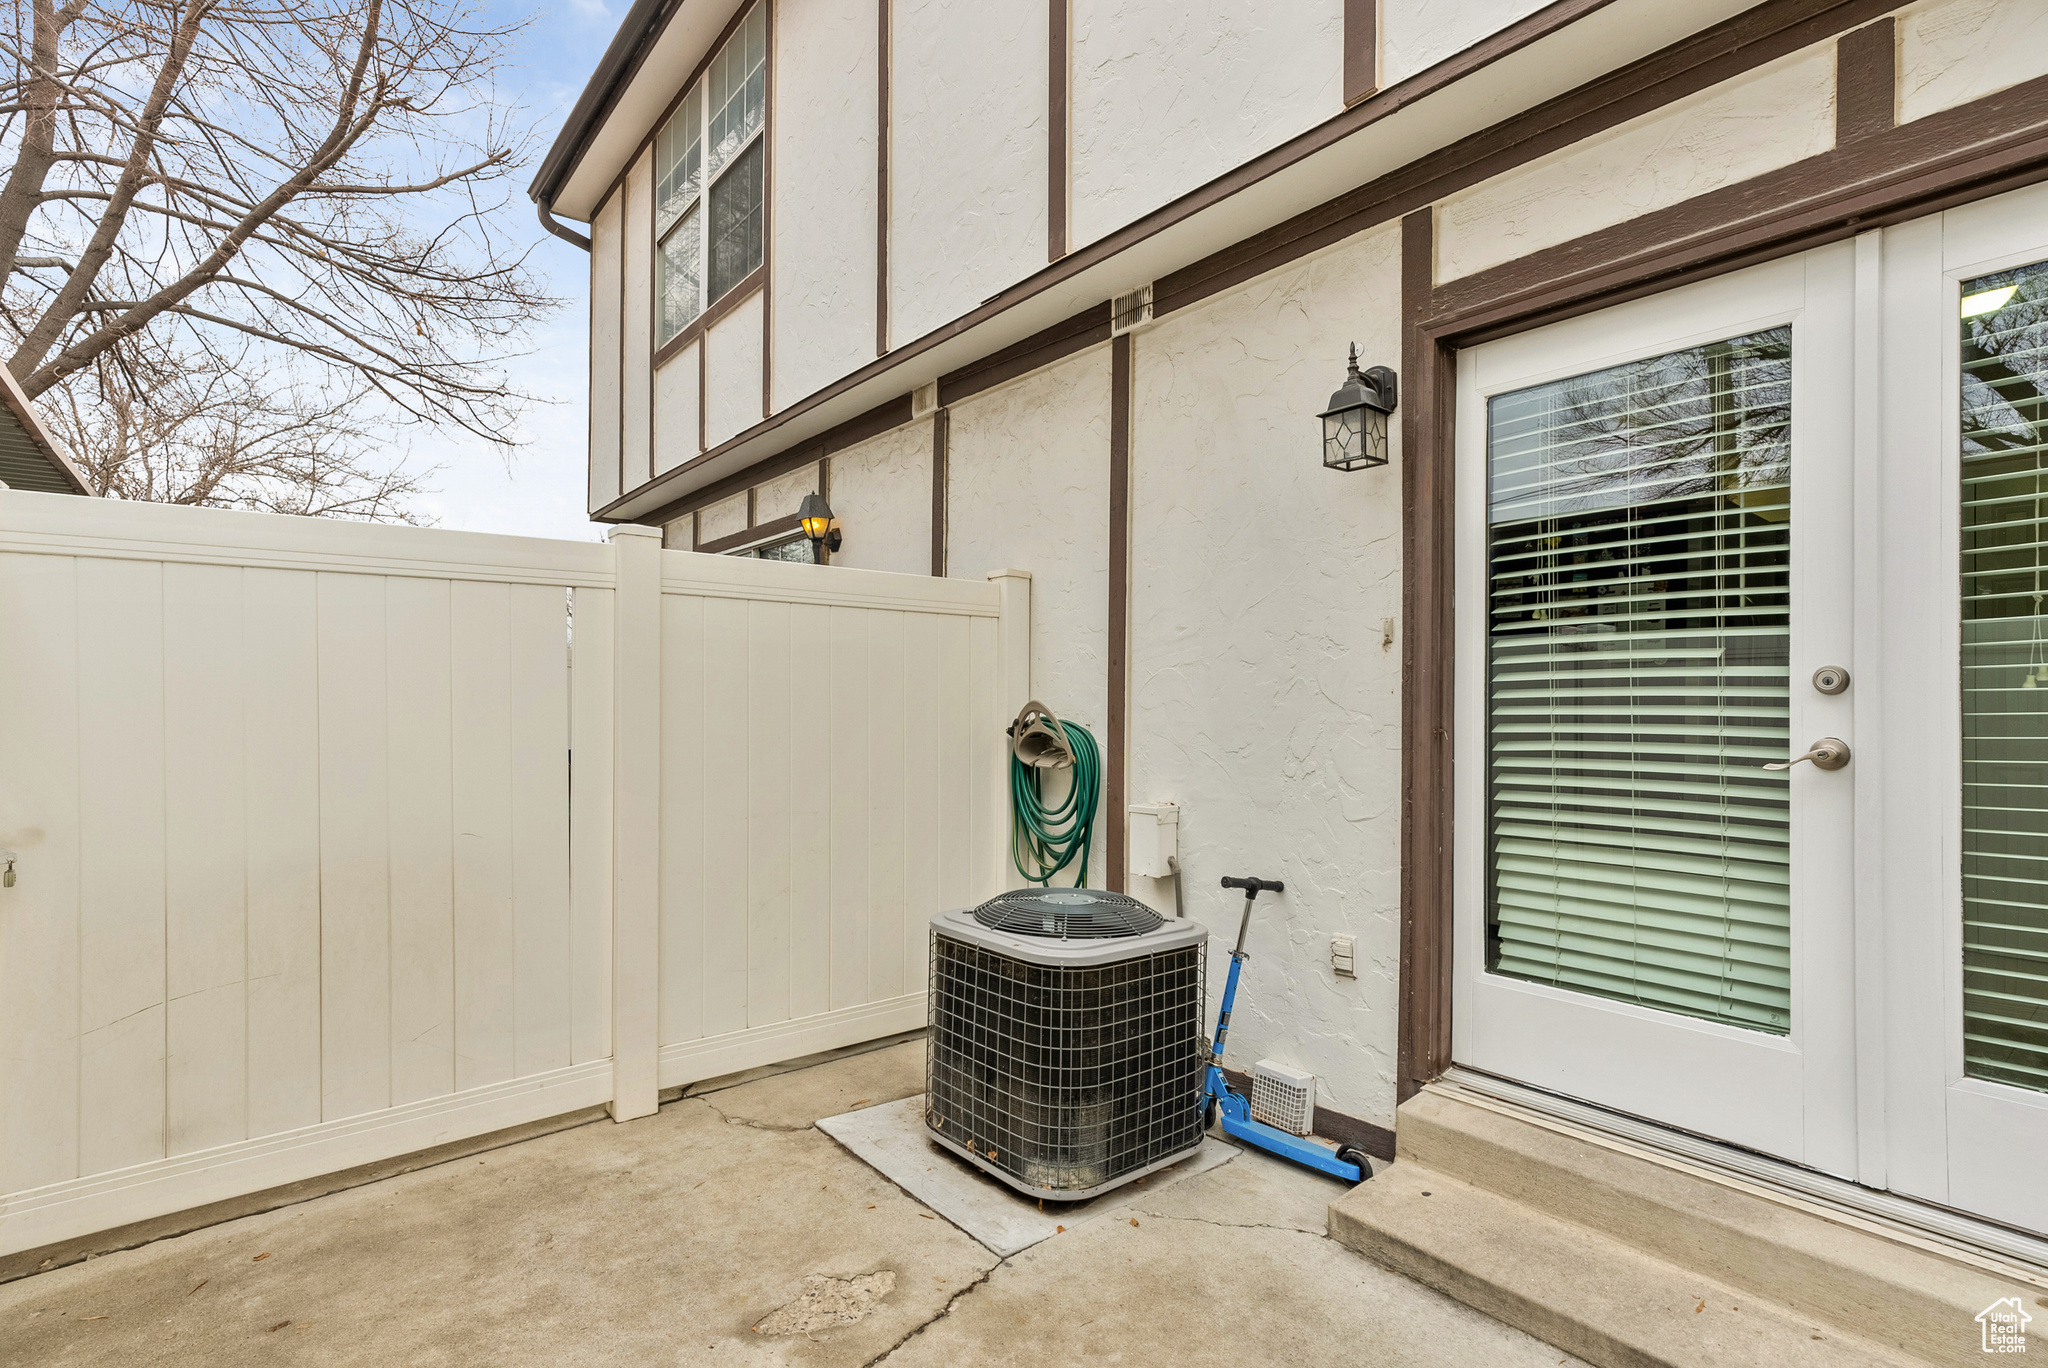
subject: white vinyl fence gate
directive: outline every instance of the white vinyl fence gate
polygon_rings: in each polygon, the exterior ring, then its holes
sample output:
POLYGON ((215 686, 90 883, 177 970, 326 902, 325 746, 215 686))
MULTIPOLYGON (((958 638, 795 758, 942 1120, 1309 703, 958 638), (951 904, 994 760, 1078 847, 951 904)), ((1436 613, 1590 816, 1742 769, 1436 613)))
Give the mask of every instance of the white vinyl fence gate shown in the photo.
POLYGON ((0 491, 0 848, 15 859, 16 884, 0 890, 0 1255, 603 1104, 621 1121, 654 1112, 658 1090, 923 1024, 926 919, 1002 887, 1007 830, 1003 725, 1028 696, 1029 575, 1005 571, 981 583, 664 552, 653 529, 617 528, 610 544, 561 542, 149 505, 0 491))

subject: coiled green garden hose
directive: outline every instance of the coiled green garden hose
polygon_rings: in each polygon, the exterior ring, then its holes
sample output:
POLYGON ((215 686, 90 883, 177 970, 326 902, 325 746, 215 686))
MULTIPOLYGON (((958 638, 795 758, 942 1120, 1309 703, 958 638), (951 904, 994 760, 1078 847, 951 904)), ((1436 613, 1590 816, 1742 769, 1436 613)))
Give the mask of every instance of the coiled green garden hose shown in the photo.
POLYGON ((1034 884, 1049 885, 1051 878, 1079 858, 1075 887, 1085 887, 1100 789, 1100 755, 1094 738, 1087 729, 1071 722, 1060 721, 1074 753, 1070 791, 1055 808, 1046 808, 1042 791, 1043 770, 1011 755, 1011 782, 1013 806, 1013 860, 1020 875, 1034 884))

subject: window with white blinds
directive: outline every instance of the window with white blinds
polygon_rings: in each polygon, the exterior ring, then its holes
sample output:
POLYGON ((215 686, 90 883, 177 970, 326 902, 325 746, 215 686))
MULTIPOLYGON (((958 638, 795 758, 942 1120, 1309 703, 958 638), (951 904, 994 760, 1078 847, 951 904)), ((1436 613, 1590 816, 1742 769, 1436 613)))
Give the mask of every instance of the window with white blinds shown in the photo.
POLYGON ((1760 767, 1788 757, 1791 330, 1785 326, 1498 396, 1489 400, 1488 970, 1499 974, 1782 1035, 1790 1026, 1789 826, 1786 776, 1760 767))
POLYGON ((2048 587, 2048 467, 2048 262, 1964 283, 1961 349, 1962 867, 1965 1068, 1970 1077, 2048 1091, 2048 610, 2043 609, 2048 587))

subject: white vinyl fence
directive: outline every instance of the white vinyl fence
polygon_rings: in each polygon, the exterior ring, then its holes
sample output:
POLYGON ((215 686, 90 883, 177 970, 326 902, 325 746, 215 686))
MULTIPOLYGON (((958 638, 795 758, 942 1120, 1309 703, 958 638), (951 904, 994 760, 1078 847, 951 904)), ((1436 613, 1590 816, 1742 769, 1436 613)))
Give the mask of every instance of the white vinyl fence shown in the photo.
POLYGON ((950 581, 665 552, 651 529, 621 529, 607 546, 0 492, 0 847, 15 857, 16 885, 0 889, 0 1253, 9 1253, 604 1103, 622 1120, 653 1112, 658 1089, 921 1025, 927 917, 1001 885, 1004 722, 1027 694, 1028 575, 950 581))

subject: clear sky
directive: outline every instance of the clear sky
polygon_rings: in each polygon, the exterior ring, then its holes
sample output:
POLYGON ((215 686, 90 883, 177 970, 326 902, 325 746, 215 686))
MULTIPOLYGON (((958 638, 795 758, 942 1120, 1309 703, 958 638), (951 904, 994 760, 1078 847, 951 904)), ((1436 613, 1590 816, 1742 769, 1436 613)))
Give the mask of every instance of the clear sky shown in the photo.
MULTIPOLYGON (((532 335, 530 351, 507 368, 515 384, 547 401, 528 411, 521 435, 525 442, 507 459, 483 445, 430 434, 413 440, 415 462, 443 467, 427 484, 437 492, 418 499, 416 509, 447 528, 586 540, 603 537, 585 515, 588 256, 543 231, 522 192, 504 228, 538 243, 534 258, 566 305, 532 335)), ((482 13, 494 23, 529 19, 503 76, 503 88, 539 122, 544 146, 555 136, 615 31, 629 0, 483 0, 482 13)), ((521 186, 531 179, 531 165, 521 175, 521 186)))

